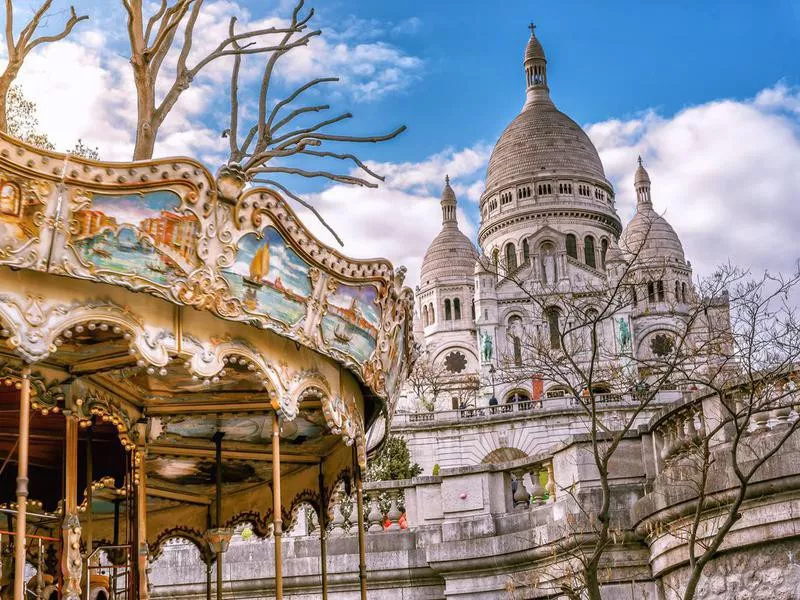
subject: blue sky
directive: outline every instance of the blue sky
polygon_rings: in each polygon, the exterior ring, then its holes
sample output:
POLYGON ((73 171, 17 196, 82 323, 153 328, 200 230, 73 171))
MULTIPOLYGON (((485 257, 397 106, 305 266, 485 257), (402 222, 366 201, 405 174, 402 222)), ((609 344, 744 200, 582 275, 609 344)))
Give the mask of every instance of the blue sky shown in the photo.
MULTIPOLYGON (((294 189, 316 203, 344 239, 346 253, 357 256, 383 255, 409 267, 409 281, 414 284, 424 250, 439 228, 438 197, 446 171, 451 175, 460 200, 462 230, 473 236, 477 228, 477 205, 487 158, 498 135, 520 109, 524 95, 521 60, 532 20, 549 58, 548 73, 552 95, 559 108, 584 126, 597 147, 617 194, 617 207, 624 223, 632 216, 631 178, 637 154, 643 154, 653 177, 655 203, 680 233, 688 254, 702 272, 729 258, 755 268, 788 269, 796 257, 774 252, 775 239, 791 245, 800 213, 795 200, 800 184, 800 6, 796 0, 639 2, 539 2, 326 0, 314 3, 323 38, 285 64, 275 90, 284 93, 313 75, 340 75, 343 81, 314 97, 356 117, 337 131, 372 135, 405 123, 409 131, 390 143, 351 148, 389 178, 378 190, 353 189, 319 180, 291 182, 294 189)), ((75 1, 77 8, 93 17, 70 38, 31 56, 19 79, 25 93, 39 104, 41 124, 61 147, 70 147, 77 136, 98 147, 105 159, 129 158, 135 110, 130 91, 123 12, 116 1, 75 1)), ((188 154, 203 160, 213 171, 223 158, 227 92, 224 63, 196 80, 162 130, 157 155, 188 154)), ((206 0, 198 47, 215 43, 230 14, 239 14, 243 25, 260 19, 285 18, 294 4, 288 0, 206 0)), ((253 59, 249 103, 259 66, 253 59)), ((332 240, 309 218, 309 225, 327 241, 332 240)))

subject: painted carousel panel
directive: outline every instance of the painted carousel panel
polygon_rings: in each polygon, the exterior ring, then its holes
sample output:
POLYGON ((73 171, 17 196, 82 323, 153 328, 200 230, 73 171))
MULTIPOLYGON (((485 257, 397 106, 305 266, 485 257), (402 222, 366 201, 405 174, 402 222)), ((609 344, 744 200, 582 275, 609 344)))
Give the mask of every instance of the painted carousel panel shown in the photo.
POLYGON ((48 257, 47 253, 52 233, 52 227, 43 227, 47 220, 48 212, 56 202, 50 202, 56 197, 56 187, 52 182, 22 177, 0 170, 0 263, 16 267, 45 269, 48 257))
POLYGON ((234 295, 242 299, 245 309, 252 314, 263 314, 287 326, 294 326, 306 315, 306 304, 313 291, 310 275, 311 266, 295 252, 280 233, 274 227, 268 226, 262 230, 260 236, 254 233, 246 235, 239 241, 236 258, 232 265, 223 271, 223 275, 231 286, 234 295))
POLYGON ((381 310, 377 303, 378 293, 373 285, 357 286, 338 283, 335 290, 327 296, 327 310, 322 319, 321 325, 324 341, 327 345, 350 356, 361 362, 368 360, 375 350, 381 322, 381 310))
POLYGON ((128 194, 92 194, 86 203, 72 213, 69 243, 92 274, 102 279, 104 274, 119 274, 135 280, 144 280, 166 288, 175 277, 185 277, 200 264, 195 250, 200 230, 200 222, 194 214, 181 208, 182 202, 178 194, 170 190, 153 190, 128 194))

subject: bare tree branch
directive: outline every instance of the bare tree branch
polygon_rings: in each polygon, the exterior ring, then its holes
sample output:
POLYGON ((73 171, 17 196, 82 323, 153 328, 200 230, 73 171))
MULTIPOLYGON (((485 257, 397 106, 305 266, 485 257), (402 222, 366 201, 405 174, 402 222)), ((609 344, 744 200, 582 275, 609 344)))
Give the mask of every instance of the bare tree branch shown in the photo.
POLYGON ((60 32, 50 35, 45 35, 34 37, 43 19, 51 8, 52 0, 45 0, 22 29, 16 41, 13 34, 13 0, 6 0, 5 5, 6 11, 6 22, 5 31, 8 62, 5 69, 0 76, 0 131, 8 132, 7 107, 7 95, 23 64, 25 57, 38 46, 58 41, 67 37, 78 23, 87 19, 86 15, 78 16, 74 8, 70 6, 70 15, 60 32))

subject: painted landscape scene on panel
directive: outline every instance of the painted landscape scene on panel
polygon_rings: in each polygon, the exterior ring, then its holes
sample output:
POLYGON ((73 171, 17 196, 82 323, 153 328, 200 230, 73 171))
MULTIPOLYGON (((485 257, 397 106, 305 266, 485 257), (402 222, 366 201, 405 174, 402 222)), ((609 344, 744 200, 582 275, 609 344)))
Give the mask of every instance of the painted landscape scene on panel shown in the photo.
POLYGON ((94 265, 99 270, 135 275, 162 285, 168 285, 173 274, 189 274, 197 263, 195 248, 200 224, 194 215, 180 213, 181 200, 176 193, 165 189, 137 194, 101 195, 94 196, 91 206, 75 212, 73 216, 74 231, 70 242, 84 262, 94 265))
POLYGON ((230 284, 235 296, 242 298, 246 308, 251 312, 265 314, 289 326, 294 325, 304 317, 306 310, 306 302, 312 291, 309 275, 310 266, 289 246, 279 232, 273 227, 266 227, 261 238, 254 234, 247 235, 240 240, 236 260, 232 266, 222 273, 230 284))

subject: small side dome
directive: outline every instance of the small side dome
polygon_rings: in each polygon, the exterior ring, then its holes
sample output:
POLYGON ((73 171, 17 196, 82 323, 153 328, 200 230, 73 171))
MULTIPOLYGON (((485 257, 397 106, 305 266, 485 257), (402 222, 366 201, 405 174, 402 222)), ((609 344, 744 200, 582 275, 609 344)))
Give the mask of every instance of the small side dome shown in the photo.
POLYGON ((643 165, 640 157, 634 181, 637 195, 637 213, 623 231, 619 243, 620 248, 631 258, 636 257, 636 262, 643 265, 668 262, 686 263, 684 251, 678 235, 669 223, 660 215, 653 208, 650 190, 650 177, 643 165))
POLYGON ((449 177, 447 177, 441 197, 442 221, 443 226, 440 232, 434 239, 426 251, 422 264, 420 282, 423 287, 437 280, 450 279, 471 280, 475 262, 478 256, 476 249, 467 236, 462 233, 458 227, 457 216, 457 199, 455 193, 450 184, 449 177))

